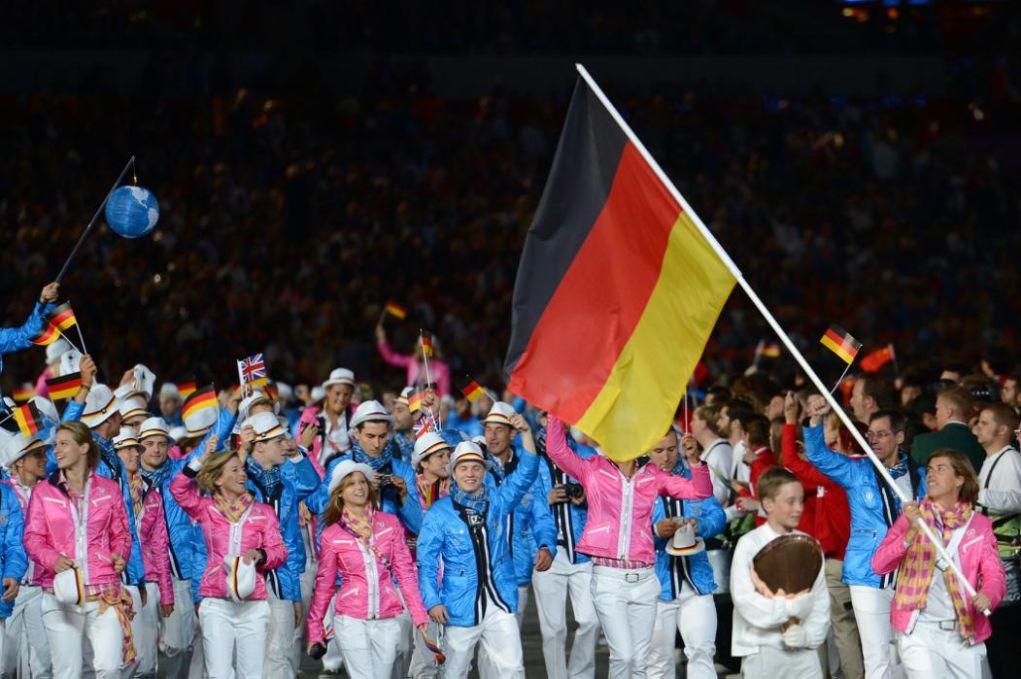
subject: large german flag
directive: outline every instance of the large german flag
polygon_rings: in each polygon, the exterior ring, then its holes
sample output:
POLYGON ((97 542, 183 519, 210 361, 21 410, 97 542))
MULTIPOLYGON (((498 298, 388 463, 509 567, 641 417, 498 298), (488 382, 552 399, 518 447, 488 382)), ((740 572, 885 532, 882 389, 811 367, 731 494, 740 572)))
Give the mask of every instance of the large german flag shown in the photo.
POLYGON ((514 293, 512 335, 505 366, 511 392, 577 426, 596 441, 612 459, 637 458, 665 434, 707 340, 737 279, 674 195, 587 82, 578 80, 545 190, 525 242, 514 293))

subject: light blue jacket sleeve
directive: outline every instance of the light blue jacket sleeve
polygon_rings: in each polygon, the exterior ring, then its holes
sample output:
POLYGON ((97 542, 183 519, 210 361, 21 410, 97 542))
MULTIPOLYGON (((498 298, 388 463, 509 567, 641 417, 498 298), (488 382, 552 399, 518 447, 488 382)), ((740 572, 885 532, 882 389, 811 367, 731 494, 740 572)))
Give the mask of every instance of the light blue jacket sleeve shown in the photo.
POLYGON ((417 539, 416 549, 419 583, 419 588, 426 611, 442 602, 438 585, 439 579, 439 565, 443 542, 444 531, 440 514, 436 511, 427 512, 417 539))
POLYGON ((820 424, 816 426, 805 427, 803 431, 806 457, 821 472, 846 489, 850 489, 856 485, 854 471, 855 463, 854 459, 828 449, 825 443, 824 432, 824 426, 820 424))
POLYGON ((512 507, 517 504, 534 483, 538 473, 538 456, 523 449, 516 451, 521 454, 520 461, 513 473, 508 476, 497 492, 505 508, 512 507))
POLYGON ((7 354, 33 347, 31 340, 39 335, 45 326, 47 317, 54 307, 51 303, 37 302, 26 321, 21 326, 0 328, 0 354, 7 354))
POLYGON ((548 493, 542 493, 542 484, 537 480, 533 485, 533 491, 531 507, 532 523, 532 533, 537 549, 544 547, 548 549, 551 556, 556 557, 557 541, 557 528, 548 503, 548 493))
POLYGON ((13 491, 8 487, 2 487, 3 499, 2 505, 7 518, 3 528, 3 578, 12 578, 19 582, 26 573, 28 565, 27 557, 23 544, 24 518, 20 503, 15 496, 13 491))

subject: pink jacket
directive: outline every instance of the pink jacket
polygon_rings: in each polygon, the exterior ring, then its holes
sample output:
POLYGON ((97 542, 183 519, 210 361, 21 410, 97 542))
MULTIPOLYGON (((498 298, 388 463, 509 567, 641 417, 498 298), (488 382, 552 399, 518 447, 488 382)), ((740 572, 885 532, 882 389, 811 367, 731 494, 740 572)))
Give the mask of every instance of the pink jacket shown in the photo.
POLYGON ((174 596, 169 555, 170 550, 168 530, 164 515, 162 495, 158 487, 152 487, 144 498, 141 512, 136 517, 139 539, 141 545, 147 581, 156 583, 160 593, 160 603, 164 605, 174 605, 174 596))
POLYGON ((712 496, 712 488, 708 467, 701 465, 693 469, 691 480, 662 471, 655 464, 646 464, 628 480, 609 459, 599 455, 584 460, 567 446, 564 423, 551 415, 548 423, 547 454, 563 471, 577 479, 585 488, 588 506, 588 518, 582 536, 577 545, 577 550, 591 556, 634 561, 652 564, 656 561, 650 519, 656 499, 660 496, 690 499, 703 499, 712 496))
POLYGON ((186 513, 202 527, 207 553, 206 565, 198 592, 202 597, 223 598, 228 597, 224 559, 229 555, 243 555, 251 549, 262 549, 265 554, 265 561, 258 566, 256 587, 249 600, 267 599, 264 572, 280 565, 286 560, 288 552, 282 540, 278 521, 272 508, 265 504, 254 502, 245 518, 233 525, 216 507, 215 500, 209 496, 200 495, 193 478, 195 471, 190 467, 186 467, 170 483, 171 494, 186 513))
MULTIPOLYGON (((406 368, 406 385, 413 385, 417 383, 424 383, 426 379, 423 362, 413 355, 406 355, 395 352, 386 341, 377 343, 378 349, 385 362, 389 365, 406 368)), ((450 372, 446 363, 439 358, 430 358, 429 363, 429 376, 437 385, 437 392, 440 397, 450 394, 450 372)))
POLYGON ((386 562, 365 548, 356 537, 337 524, 330 525, 323 531, 315 586, 310 605, 307 627, 309 641, 322 641, 324 636, 323 624, 331 598, 336 593, 333 613, 363 620, 396 617, 404 611, 403 598, 415 627, 428 621, 417 582, 417 571, 407 546, 405 532, 398 518, 391 514, 376 510, 372 520, 373 535, 372 544, 386 562), (338 593, 336 587, 338 571, 342 577, 342 584, 338 593), (400 588, 400 596, 393 582, 395 576, 400 588))
POLYGON ((85 584, 91 586, 107 585, 120 582, 120 576, 113 568, 111 554, 119 554, 126 562, 130 556, 132 543, 122 494, 118 482, 90 473, 86 482, 85 495, 80 515, 64 481, 62 472, 57 471, 48 478, 40 480, 34 487, 30 498, 24 533, 24 543, 27 554, 35 563, 35 584, 45 588, 52 588, 56 562, 62 556, 71 557, 81 568, 85 584))
MULTIPOLYGON (((987 517, 975 512, 958 549, 958 559, 964 575, 975 588, 989 599, 991 608, 995 610, 1005 594, 1005 572, 998 555, 998 545, 992 530, 992 523, 987 517)), ((888 532, 872 558, 872 567, 880 575, 892 572, 899 567, 907 551, 903 541, 908 528, 908 520, 902 514, 888 532)), ((895 602, 891 607, 891 622, 894 628, 903 633, 910 633, 917 619, 918 610, 907 608, 898 608, 895 602)), ((989 637, 992 631, 989 618, 974 608, 969 601, 968 606, 974 620, 975 630, 974 644, 980 643, 989 637)))
MULTIPOLYGON (((323 454, 325 430, 320 429, 319 435, 313 440, 313 444, 309 455, 307 455, 321 477, 325 476, 325 470, 322 463, 328 455, 323 454)), ((319 425, 318 421, 321 411, 320 406, 308 406, 303 410, 299 419, 298 429, 298 438, 300 438, 300 432, 303 427, 308 424, 314 424, 319 425)), ((353 401, 347 412, 347 422, 350 422, 354 412, 355 407, 353 401)))

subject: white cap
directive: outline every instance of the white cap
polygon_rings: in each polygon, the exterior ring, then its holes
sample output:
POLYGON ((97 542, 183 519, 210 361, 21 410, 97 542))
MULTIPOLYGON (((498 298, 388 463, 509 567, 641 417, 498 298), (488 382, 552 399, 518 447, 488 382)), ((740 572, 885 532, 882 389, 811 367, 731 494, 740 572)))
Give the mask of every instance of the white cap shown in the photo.
POLYGON ((498 401, 493 405, 485 419, 483 420, 483 424, 493 423, 506 425, 512 428, 511 419, 516 413, 513 407, 506 402, 498 401))
POLYGON ((172 440, 176 441, 187 437, 188 435, 187 429, 183 426, 175 426, 169 430, 169 435, 172 440))
POLYGON ((471 461, 480 462, 488 469, 490 465, 479 445, 472 441, 464 441, 458 444, 451 455, 450 462, 448 468, 451 474, 459 462, 471 461))
POLYGON ((434 432, 429 432, 419 437, 415 442, 411 461, 413 469, 417 469, 418 465, 425 459, 431 455, 444 449, 450 449, 451 447, 440 435, 434 432))
POLYGON ((34 396, 29 401, 35 405, 42 415, 54 423, 59 422, 60 418, 59 414, 55 405, 50 399, 39 396, 34 396))
POLYGON ((353 387, 355 384, 355 376, 352 370, 344 368, 338 368, 331 371, 329 378, 321 385, 324 390, 328 389, 331 386, 339 384, 345 384, 353 387))
POLYGON ((112 443, 115 449, 119 449, 129 447, 139 446, 140 444, 135 432, 132 428, 122 428, 118 434, 113 438, 112 443))
POLYGON ((147 402, 151 399, 154 392, 156 381, 156 376, 154 372, 146 366, 142 364, 137 364, 134 368, 134 378, 133 391, 137 391, 143 393, 147 402))
POLYGON ((183 416, 186 431, 184 437, 173 437, 176 439, 193 437, 205 434, 212 426, 217 419, 218 415, 218 408, 203 408, 187 414, 183 416))
POLYGON ((143 395, 137 394, 120 402, 118 409, 123 419, 127 419, 141 415, 148 415, 146 404, 143 395))
POLYGON ((366 422, 375 422, 377 421, 391 423, 392 417, 383 405, 375 400, 369 400, 360 404, 355 411, 351 419, 350 428, 354 429, 359 425, 366 422))
POLYGON ((294 397, 293 388, 288 384, 279 381, 276 382, 278 397, 278 402, 285 404, 285 405, 293 401, 294 397))
POLYGON ((159 398, 162 399, 168 398, 181 399, 181 395, 177 385, 175 383, 167 382, 161 385, 159 393, 159 398))
POLYGON ((150 417, 143 421, 139 429, 138 437, 140 441, 145 438, 152 436, 162 436, 170 438, 168 423, 161 417, 150 417))
POLYGON ((46 363, 49 364, 53 363, 59 360, 63 354, 72 348, 70 342, 61 336, 54 342, 46 347, 46 363))
POLYGON ((88 393, 81 419, 84 424, 91 428, 95 428, 104 422, 118 410, 119 404, 110 387, 97 382, 88 393))
POLYGON ((59 376, 65 376, 79 371, 80 365, 83 354, 73 347, 63 353, 60 357, 59 376))
POLYGON ((310 395, 313 403, 317 403, 322 401, 325 397, 326 393, 324 388, 320 384, 312 388, 310 395))
POLYGON ((245 420, 243 426, 251 426, 255 432, 255 441, 267 441, 282 436, 286 434, 286 429, 282 427, 276 415, 268 412, 263 412, 255 415, 245 420))
POLYGON ((228 596, 235 602, 242 602, 254 593, 257 582, 256 571, 256 566, 254 562, 246 562, 243 557, 227 555, 224 560, 224 570, 228 596))
POLYGON ((266 394, 261 391, 256 390, 250 395, 244 398, 239 405, 238 410, 238 421, 243 421, 248 419, 250 408, 258 402, 264 402, 268 405, 272 405, 272 402, 266 394))
POLYGON ((328 488, 330 495, 340 485, 345 477, 355 472, 362 472, 370 483, 374 482, 375 473, 369 465, 362 463, 358 463, 351 459, 347 459, 340 462, 336 465, 331 473, 328 488))
POLYGON ((411 395, 414 391, 415 387, 411 386, 407 386, 401 390, 400 394, 396 400, 398 402, 400 402, 407 406, 411 395))
POLYGON ((12 464, 32 450, 46 445, 36 436, 27 437, 19 433, 9 436, 0 447, 0 465, 8 469, 12 464))

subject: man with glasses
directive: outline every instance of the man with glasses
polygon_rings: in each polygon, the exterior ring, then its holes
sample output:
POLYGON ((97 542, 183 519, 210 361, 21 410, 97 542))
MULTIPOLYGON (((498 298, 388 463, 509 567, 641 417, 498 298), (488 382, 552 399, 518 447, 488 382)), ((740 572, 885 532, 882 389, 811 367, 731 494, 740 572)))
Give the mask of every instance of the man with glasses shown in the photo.
MULTIPOLYGON (((846 490, 851 516, 851 536, 847 546, 841 580, 849 585, 852 603, 861 639, 867 679, 884 679, 898 674, 892 655, 893 630, 889 618, 897 572, 881 576, 872 570, 872 556, 902 510, 898 495, 883 480, 869 459, 862 457, 849 457, 826 448, 823 422, 831 408, 822 396, 812 395, 808 400, 809 426, 804 429, 805 452, 809 461, 846 490)), ((907 497, 922 499, 925 495, 924 475, 903 448, 906 420, 898 410, 877 410, 871 414, 866 436, 875 454, 907 497)))

